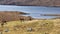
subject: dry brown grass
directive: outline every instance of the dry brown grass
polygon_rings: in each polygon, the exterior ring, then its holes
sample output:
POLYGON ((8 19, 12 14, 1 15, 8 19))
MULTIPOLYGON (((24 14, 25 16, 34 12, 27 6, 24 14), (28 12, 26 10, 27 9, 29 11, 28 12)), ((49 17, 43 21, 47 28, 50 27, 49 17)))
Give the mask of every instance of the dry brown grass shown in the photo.
POLYGON ((59 26, 60 22, 60 19, 57 19, 53 20, 35 20, 22 22, 21 21, 17 21, 7 22, 7 24, 5 24, 3 28, 0 28, 2 30, 4 30, 2 32, 4 33, 2 34, 60 34, 60 26, 59 28, 60 24, 59 26), (26 28, 32 28, 32 31, 31 32, 26 30, 28 29, 26 28), (10 29, 9 30, 8 32, 4 32, 4 31, 6 28, 10 29), (17 26, 17 28, 13 27, 16 26, 17 26), (16 30, 15 31, 15 29, 16 29, 16 30))

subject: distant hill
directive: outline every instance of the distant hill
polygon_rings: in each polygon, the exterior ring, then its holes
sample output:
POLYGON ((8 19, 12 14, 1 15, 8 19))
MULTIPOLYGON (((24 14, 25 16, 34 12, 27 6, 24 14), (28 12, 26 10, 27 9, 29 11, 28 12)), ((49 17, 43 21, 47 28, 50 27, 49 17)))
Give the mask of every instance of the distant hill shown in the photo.
POLYGON ((26 5, 31 6, 60 6, 60 0, 0 0, 0 4, 3 5, 13 5, 24 6, 28 6, 26 5))
POLYGON ((60 16, 60 14, 41 14, 41 16, 60 16))
POLYGON ((53 19, 60 19, 60 17, 56 17, 54 18, 50 18, 53 19))

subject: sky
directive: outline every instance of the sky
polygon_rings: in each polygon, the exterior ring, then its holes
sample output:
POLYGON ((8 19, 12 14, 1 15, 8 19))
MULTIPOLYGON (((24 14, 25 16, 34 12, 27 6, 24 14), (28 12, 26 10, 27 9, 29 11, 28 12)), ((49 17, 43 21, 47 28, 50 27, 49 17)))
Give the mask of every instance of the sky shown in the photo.
POLYGON ((35 18, 52 18, 56 16, 42 16, 39 14, 60 14, 60 7, 49 7, 37 6, 17 6, 5 5, 0 5, 0 11, 19 11, 29 13, 31 14, 28 16, 31 16, 35 18))

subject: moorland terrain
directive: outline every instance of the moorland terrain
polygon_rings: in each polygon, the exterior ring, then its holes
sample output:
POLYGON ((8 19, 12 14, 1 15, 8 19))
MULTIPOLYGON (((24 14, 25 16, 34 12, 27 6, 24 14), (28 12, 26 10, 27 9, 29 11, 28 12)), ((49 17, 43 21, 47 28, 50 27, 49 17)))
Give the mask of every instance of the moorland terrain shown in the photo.
POLYGON ((0 34, 60 34, 60 19, 59 18, 58 19, 56 18, 56 19, 32 19, 32 17, 28 17, 28 20, 26 16, 23 17, 20 17, 20 15, 19 14, 22 14, 20 12, 0 12, 0 20, 1 22, 0 22, 0 34), (19 15, 19 18, 18 15, 19 15), (21 19, 21 18, 23 18, 21 19), (2 16, 2 17, 1 16, 2 16), (2 18, 3 17, 3 18, 2 18))

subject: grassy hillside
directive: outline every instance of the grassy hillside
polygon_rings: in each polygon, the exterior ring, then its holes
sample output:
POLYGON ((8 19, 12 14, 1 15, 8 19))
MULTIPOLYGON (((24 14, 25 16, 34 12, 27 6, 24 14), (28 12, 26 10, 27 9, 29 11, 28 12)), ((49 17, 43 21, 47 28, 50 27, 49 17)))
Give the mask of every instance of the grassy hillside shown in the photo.
POLYGON ((22 22, 20 21, 16 21, 6 22, 8 23, 3 26, 5 27, 0 27, 0 33, 2 31, 3 34, 60 34, 60 19, 52 19, 48 20, 38 20, 26 21, 22 22), (4 31, 7 29, 8 29, 8 32, 4 31))
POLYGON ((16 21, 21 20, 22 21, 27 20, 31 20, 34 19, 30 16, 22 16, 27 14, 28 14, 28 13, 17 11, 0 11, 0 22, 4 24, 4 22, 12 21, 16 21))

